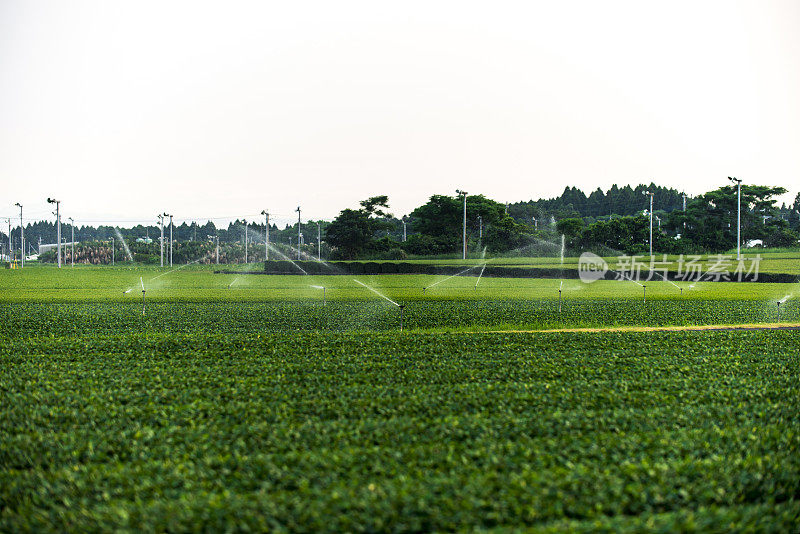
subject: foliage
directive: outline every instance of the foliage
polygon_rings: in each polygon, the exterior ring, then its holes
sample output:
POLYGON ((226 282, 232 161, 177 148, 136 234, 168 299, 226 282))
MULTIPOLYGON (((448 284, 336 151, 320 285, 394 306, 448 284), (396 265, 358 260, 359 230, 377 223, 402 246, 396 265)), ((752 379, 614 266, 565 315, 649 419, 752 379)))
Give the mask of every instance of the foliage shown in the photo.
POLYGON ((342 210, 326 229, 325 237, 328 244, 335 248, 334 259, 354 259, 360 254, 368 251, 382 248, 389 249, 376 243, 376 232, 390 227, 384 219, 391 216, 385 210, 388 206, 388 197, 384 195, 370 198, 361 202, 361 208, 357 210, 348 209, 342 210))
POLYGON ((559 197, 533 201, 513 203, 509 205, 509 214, 519 221, 528 223, 533 216, 542 221, 553 217, 558 220, 569 218, 595 219, 614 215, 621 216, 632 216, 649 208, 649 200, 641 192, 648 190, 654 192, 654 203, 666 212, 681 209, 683 200, 680 192, 674 189, 662 187, 652 183, 648 185, 641 184, 633 188, 628 185, 619 187, 615 184, 605 193, 599 188, 587 195, 576 187, 567 186, 559 197))
MULTIPOLYGON (((688 202, 686 212, 678 211, 671 212, 665 229, 682 234, 682 239, 697 249, 711 251, 726 250, 736 245, 738 201, 736 186, 726 186, 692 199, 688 202)), ((786 192, 785 188, 753 185, 741 185, 741 234, 743 243, 755 239, 782 241, 780 237, 771 238, 772 233, 782 234, 786 224, 783 220, 775 218, 776 210, 774 197, 786 192)))
POLYGON ((796 393, 799 367, 796 332, 601 334, 307 334, 267 334, 251 327, 239 333, 164 333, 14 338, 0 345, 3 372, 0 405, 0 531, 381 531, 408 532, 486 529, 541 529, 557 531, 642 530, 794 531, 800 511, 800 402, 796 393))

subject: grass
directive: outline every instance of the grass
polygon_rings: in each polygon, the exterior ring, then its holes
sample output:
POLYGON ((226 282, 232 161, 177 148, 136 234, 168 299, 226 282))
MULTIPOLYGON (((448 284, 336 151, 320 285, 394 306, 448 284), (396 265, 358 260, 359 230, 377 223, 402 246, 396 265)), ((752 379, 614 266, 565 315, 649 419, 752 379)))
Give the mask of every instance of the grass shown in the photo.
MULTIPOLYGON (((175 300, 200 302, 207 301, 317 301, 322 299, 322 291, 311 286, 324 286, 326 298, 332 300, 374 300, 376 296, 352 280, 358 279, 382 292, 394 300, 516 300, 557 299, 561 281, 556 279, 500 278, 482 277, 476 289, 477 276, 387 275, 371 276, 367 275, 305 276, 213 274, 214 266, 189 266, 173 272, 166 268, 148 267, 105 267, 83 266, 58 270, 50 265, 20 270, 0 272, 0 302, 40 301, 61 302, 136 302, 141 300, 140 276, 145 285, 148 300, 163 302, 175 300)), ((648 281, 647 296, 653 299, 750 300, 765 302, 777 301, 787 295, 800 295, 800 284, 681 282, 648 281)), ((599 281, 587 285, 577 280, 564 280, 562 296, 566 299, 637 299, 643 295, 642 287, 629 281, 599 281)), ((261 264, 252 264, 239 269, 258 270, 261 264)))

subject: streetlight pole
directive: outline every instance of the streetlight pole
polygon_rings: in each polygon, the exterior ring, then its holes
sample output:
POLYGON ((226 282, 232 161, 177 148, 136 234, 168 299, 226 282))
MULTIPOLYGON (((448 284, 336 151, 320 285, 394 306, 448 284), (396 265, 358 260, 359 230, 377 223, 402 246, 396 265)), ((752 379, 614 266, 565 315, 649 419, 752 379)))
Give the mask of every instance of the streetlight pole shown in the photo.
POLYGON ((649 246, 650 256, 653 257, 653 201, 654 193, 649 191, 643 191, 643 195, 649 195, 650 199, 649 218, 650 241, 649 246))
POLYGON ((163 267, 164 265, 164 217, 166 214, 161 215, 157 215, 158 220, 159 218, 161 235, 160 240, 160 266, 163 267))
POLYGON ((21 241, 20 239, 21 247, 21 268, 24 268, 24 262, 25 258, 24 249, 24 228, 23 223, 22 210, 23 206, 19 203, 14 204, 20 208, 20 223, 21 241))
POLYGON ((169 259, 170 267, 174 266, 173 265, 173 215, 171 214, 164 213, 164 217, 169 216, 170 243, 169 248, 169 259))
POLYGON ((71 231, 71 268, 74 268, 74 221, 72 217, 69 217, 68 220, 70 221, 71 231))
MULTIPOLYGON (((686 215, 686 201, 687 195, 684 193, 682 193, 683 203, 683 205, 684 219, 686 215)), ((684 233, 685 233, 686 226, 686 222, 685 219, 683 223, 684 233)))
POLYGON ((738 205, 737 214, 737 261, 741 259, 740 244, 741 246, 741 184, 742 180, 734 177, 728 177, 729 180, 737 184, 737 207, 738 205))
POLYGON ((265 261, 269 261, 269 214, 267 210, 262 210, 261 214, 265 216, 265 261))
POLYGON ((466 252, 467 248, 466 239, 466 204, 467 192, 460 190, 456 190, 456 194, 463 195, 463 213, 462 236, 462 240, 463 244, 462 251, 462 259, 466 260, 466 252))
POLYGON ((56 204, 56 218, 57 240, 57 249, 58 263, 58 267, 61 268, 61 236, 60 213, 60 201, 52 198, 48 197, 47 202, 56 204))
POLYGON ((299 262, 300 258, 300 250, 301 228, 301 209, 299 205, 296 210, 298 213, 298 230, 297 251, 297 259, 299 262))
POLYGON ((402 241, 405 242, 406 242, 407 238, 406 229, 406 217, 404 216, 401 221, 403 225, 403 236, 402 241))

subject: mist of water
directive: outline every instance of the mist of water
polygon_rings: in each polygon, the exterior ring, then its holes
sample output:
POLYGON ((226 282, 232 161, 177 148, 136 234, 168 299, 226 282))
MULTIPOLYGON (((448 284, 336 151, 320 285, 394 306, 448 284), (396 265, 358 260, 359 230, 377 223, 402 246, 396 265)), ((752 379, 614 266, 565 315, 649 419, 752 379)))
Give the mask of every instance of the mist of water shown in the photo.
POLYGON ((360 281, 354 278, 353 281, 359 284, 385 300, 398 307, 402 307, 400 305, 391 299, 381 293, 375 289, 360 281))
MULTIPOLYGON (((451 279, 459 276, 477 268, 481 266, 480 264, 477 264, 448 277, 438 281, 423 289, 430 289, 442 283, 451 279)), ((485 266, 485 262, 483 265, 485 266)))
POLYGON ((125 240, 122 236, 120 232, 117 227, 113 227, 114 231, 117 236, 119 241, 121 242, 123 246, 129 261, 133 261, 133 257, 131 252, 125 240))

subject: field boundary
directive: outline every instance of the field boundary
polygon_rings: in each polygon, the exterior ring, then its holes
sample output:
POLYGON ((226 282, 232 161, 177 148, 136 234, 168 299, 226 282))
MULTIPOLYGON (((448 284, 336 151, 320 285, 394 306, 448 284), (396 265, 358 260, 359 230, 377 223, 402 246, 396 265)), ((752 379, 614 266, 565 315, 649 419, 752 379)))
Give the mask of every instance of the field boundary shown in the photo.
POLYGON ((622 333, 631 332, 672 332, 695 331, 731 331, 740 330, 744 331, 767 330, 800 330, 800 323, 764 323, 760 324, 722 325, 700 325, 666 326, 645 327, 639 326, 599 327, 566 328, 554 329, 538 329, 524 330, 520 329, 506 330, 468 331, 464 333, 478 333, 482 334, 489 333, 589 333, 618 332, 622 333))

